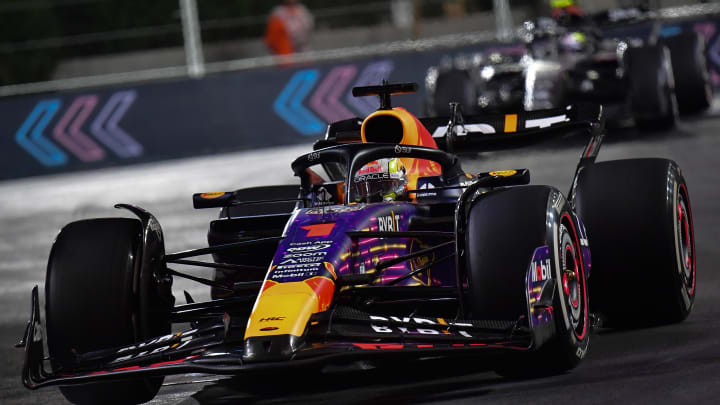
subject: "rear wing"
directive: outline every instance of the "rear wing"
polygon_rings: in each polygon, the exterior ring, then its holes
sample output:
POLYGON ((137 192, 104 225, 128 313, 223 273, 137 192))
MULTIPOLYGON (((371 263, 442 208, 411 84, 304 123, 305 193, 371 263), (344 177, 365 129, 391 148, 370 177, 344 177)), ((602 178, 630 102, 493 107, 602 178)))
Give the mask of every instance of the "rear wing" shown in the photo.
POLYGON ((451 117, 425 118, 420 120, 432 135, 439 148, 451 152, 477 152, 519 148, 557 138, 583 133, 591 136, 603 132, 605 122, 601 105, 578 104, 560 108, 505 114, 476 115, 462 116, 454 107, 451 117))
MULTIPOLYGON (((602 106, 595 104, 577 104, 559 108, 522 112, 512 114, 462 115, 454 102, 450 117, 419 118, 419 120, 431 134, 440 149, 451 153, 462 152, 478 152, 523 147, 556 138, 582 133, 594 137, 603 133, 605 124, 602 106)), ((361 141, 360 134, 361 120, 354 118, 329 124, 325 139, 315 143, 315 150, 334 145, 361 141)))

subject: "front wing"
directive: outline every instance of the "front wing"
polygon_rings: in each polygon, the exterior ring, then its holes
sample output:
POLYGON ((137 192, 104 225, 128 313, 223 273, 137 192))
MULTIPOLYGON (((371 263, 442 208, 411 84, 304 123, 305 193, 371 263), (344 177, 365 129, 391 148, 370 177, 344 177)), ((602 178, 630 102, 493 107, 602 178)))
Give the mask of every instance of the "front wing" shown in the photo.
POLYGON ((267 370, 295 368, 381 358, 410 359, 431 356, 458 356, 467 357, 492 353, 535 350, 554 333, 553 322, 528 327, 527 322, 493 321, 467 321, 438 318, 404 318, 372 316, 354 309, 338 306, 327 312, 316 314, 311 320, 303 348, 289 356, 275 360, 248 361, 241 333, 237 332, 230 317, 226 314, 216 323, 148 340, 134 345, 76 355, 76 368, 47 372, 37 286, 32 291, 32 306, 31 317, 20 345, 25 347, 25 359, 22 375, 23 384, 31 389, 54 385, 69 385, 111 380, 188 373, 203 373, 223 375, 234 375, 267 370))

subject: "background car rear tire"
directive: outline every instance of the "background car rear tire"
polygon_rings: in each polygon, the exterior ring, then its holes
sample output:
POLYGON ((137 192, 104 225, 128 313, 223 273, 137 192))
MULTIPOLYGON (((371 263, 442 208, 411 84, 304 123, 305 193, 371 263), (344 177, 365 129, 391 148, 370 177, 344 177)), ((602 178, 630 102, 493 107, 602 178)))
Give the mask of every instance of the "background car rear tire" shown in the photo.
POLYGON ((661 45, 654 45, 626 49, 624 56, 624 62, 630 87, 630 109, 636 125, 640 130, 667 130, 674 127, 678 112, 672 67, 669 50, 661 45))
POLYGON ((579 237, 568 205, 564 204, 559 212, 554 211, 552 198, 562 198, 560 192, 548 186, 527 186, 494 191, 485 195, 477 201, 470 211, 467 224, 467 260, 470 295, 469 304, 472 319, 513 321, 528 314, 526 291, 526 282, 534 250, 539 247, 550 246, 552 269, 564 268, 566 259, 563 253, 567 244, 572 247, 578 267, 579 309, 577 321, 561 316, 566 312, 561 308, 568 295, 563 289, 560 275, 553 271, 552 277, 557 280, 553 308, 556 336, 536 351, 505 357, 495 368, 497 373, 506 377, 519 378, 535 377, 561 373, 576 367, 585 355, 589 342, 589 325, 587 275, 583 261, 579 237), (553 218, 554 223, 547 225, 548 218, 553 218), (548 210, 553 210, 554 215, 548 215, 548 210))
POLYGON ((463 113, 469 115, 475 114, 477 109, 477 91, 468 71, 464 70, 454 69, 439 74, 437 78, 435 90, 433 97, 433 115, 446 116, 450 114, 449 102, 455 102, 459 103, 463 113))
POLYGON ((710 107, 713 97, 713 91, 707 64, 707 57, 705 51, 705 41, 699 33, 689 32, 662 39, 662 42, 670 51, 675 83, 675 90, 680 113, 687 114, 698 113, 706 110, 710 107))
MULTIPOLYGON (((62 229, 53 245, 48 265, 46 281, 46 311, 48 346, 52 367, 55 372, 63 370, 73 371, 74 363, 73 351, 81 353, 108 348, 119 347, 152 337, 170 333, 170 323, 160 313, 144 314, 139 311, 139 298, 134 283, 139 279, 142 232, 140 221, 126 218, 107 218, 78 221, 69 224, 62 229), (143 330, 142 324, 150 325, 148 330, 143 330)), ((66 398, 75 404, 136 404, 151 400, 157 393, 163 381, 163 377, 149 378, 59 387, 66 398)))
POLYGON ((695 256, 693 224, 688 189, 679 168, 675 162, 664 159, 630 159, 598 163, 588 167, 581 172, 577 185, 576 206, 578 214, 586 226, 593 257, 593 281, 590 292, 593 297, 592 311, 604 315, 606 326, 633 327, 679 322, 685 319, 692 310, 695 296, 695 256))

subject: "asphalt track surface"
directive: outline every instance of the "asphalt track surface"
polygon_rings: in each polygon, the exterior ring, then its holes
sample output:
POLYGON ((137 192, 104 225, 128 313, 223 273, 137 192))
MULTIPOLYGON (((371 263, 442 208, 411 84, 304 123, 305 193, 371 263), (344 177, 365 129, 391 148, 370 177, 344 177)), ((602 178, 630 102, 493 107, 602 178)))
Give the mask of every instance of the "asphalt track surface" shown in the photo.
MULTIPOLYGON (((579 368, 565 375, 524 381, 508 381, 487 370, 481 361, 431 362, 388 365, 372 369, 344 370, 319 374, 275 374, 258 378, 222 378, 200 375, 170 376, 152 404, 179 404, 376 403, 604 403, 717 403, 720 396, 720 290, 716 263, 720 263, 720 181, 720 116, 716 113, 683 122, 677 130, 662 134, 642 134, 630 129, 611 133, 599 155, 599 161, 635 157, 667 157, 679 162, 688 183, 696 232, 698 289, 694 312, 682 324, 628 331, 600 330, 591 336, 590 352, 579 368)), ((207 222, 217 215, 216 210, 192 211, 190 193, 233 189, 242 186, 293 183, 288 164, 294 157, 309 150, 309 145, 202 158, 182 160, 117 169, 4 182, 0 183, 0 404, 66 404, 57 387, 28 392, 20 383, 22 350, 11 347, 20 339, 29 313, 30 290, 35 283, 43 287, 46 259, 53 239, 60 227, 71 220, 102 216, 127 216, 111 206, 118 201, 139 204, 155 214, 164 228, 168 252, 204 245, 207 222)), ((583 144, 575 142, 536 149, 477 155, 464 160, 467 172, 528 167, 534 184, 553 184, 566 193, 583 144)), ((197 299, 208 298, 208 291, 189 282, 175 281, 175 295, 181 297, 185 288, 197 299)))

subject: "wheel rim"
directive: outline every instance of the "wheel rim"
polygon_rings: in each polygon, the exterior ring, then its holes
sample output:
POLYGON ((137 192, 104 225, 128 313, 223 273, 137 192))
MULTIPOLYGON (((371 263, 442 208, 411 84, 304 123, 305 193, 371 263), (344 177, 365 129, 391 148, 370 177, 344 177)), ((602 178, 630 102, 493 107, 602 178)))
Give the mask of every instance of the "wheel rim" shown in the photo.
POLYGON ((575 338, 580 341, 586 337, 588 328, 587 297, 587 288, 584 277, 583 263, 583 259, 575 227, 569 215, 565 213, 563 216, 563 223, 561 234, 567 235, 567 237, 561 236, 561 286, 563 294, 563 299, 568 310, 567 313, 569 325, 573 332, 575 338), (567 229, 565 224, 569 225, 572 230, 567 229))
POLYGON ((683 279, 684 285, 690 295, 694 294, 695 276, 695 257, 694 240, 692 224, 692 219, 684 193, 680 192, 678 196, 678 200, 676 208, 677 212, 677 233, 676 237, 678 242, 678 251, 680 266, 680 274, 683 279))
POLYGON ((581 329, 583 306, 582 294, 580 280, 580 276, 576 254, 574 247, 571 242, 564 246, 564 259, 562 285, 566 303, 569 309, 570 320, 572 327, 576 334, 582 333, 581 329))

